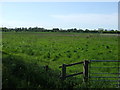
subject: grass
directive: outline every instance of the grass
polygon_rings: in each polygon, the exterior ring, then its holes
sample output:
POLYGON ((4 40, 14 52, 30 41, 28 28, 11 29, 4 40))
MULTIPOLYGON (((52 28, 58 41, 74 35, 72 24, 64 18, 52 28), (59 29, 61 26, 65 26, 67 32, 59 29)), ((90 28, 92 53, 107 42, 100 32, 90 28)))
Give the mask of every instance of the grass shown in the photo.
MULTIPOLYGON (((3 64, 3 87, 15 87, 16 85, 16 88, 21 87, 32 88, 30 87, 39 88, 62 88, 60 79, 59 78, 61 69, 58 67, 64 63, 67 64, 78 62, 85 60, 118 60, 118 36, 114 36, 110 35, 106 36, 106 35, 95 34, 85 33, 55 33, 49 32, 51 33, 22 32, 18 33, 12 32, 8 32, 10 33, 3 33, 2 36, 2 44, 3 64), (45 71, 44 66, 48 65, 51 70, 48 72, 45 71), (22 67, 22 69, 19 68, 22 67)), ((71 88, 92 87, 96 87, 97 83, 96 85, 92 85, 88 84, 86 87, 82 82, 82 76, 75 76, 77 77, 73 77, 69 78, 64 82, 65 88, 71 87, 71 88)), ((69 74, 82 71, 82 66, 79 65, 68 68, 67 73, 68 74, 69 74)), ((115 66, 119 64, 115 63, 94 63, 90 65, 97 66, 115 66)), ((117 71, 117 69, 115 70, 111 69, 107 70, 103 69, 99 69, 97 70, 90 70, 90 72, 96 72, 94 71, 103 72, 110 72, 117 71)), ((104 85, 100 84, 104 87, 112 87, 110 86, 104 85)))

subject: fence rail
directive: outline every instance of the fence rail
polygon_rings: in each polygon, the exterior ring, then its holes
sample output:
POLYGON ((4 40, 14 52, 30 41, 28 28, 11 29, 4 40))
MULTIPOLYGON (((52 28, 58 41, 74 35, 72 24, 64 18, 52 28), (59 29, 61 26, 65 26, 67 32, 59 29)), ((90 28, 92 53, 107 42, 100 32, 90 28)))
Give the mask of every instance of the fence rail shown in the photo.
MULTIPOLYGON (((83 61, 81 62, 70 64, 65 64, 66 67, 75 65, 79 64, 83 64, 84 62, 83 61)), ((58 67, 61 68, 62 68, 62 66, 58 67)))
POLYGON ((115 66, 114 68, 114 66, 110 67, 109 66, 103 67, 99 67, 93 66, 91 67, 91 65, 89 69, 89 65, 87 64, 94 62, 120 62, 120 60, 88 60, 90 61, 86 60, 81 62, 70 64, 64 64, 61 66, 58 67, 61 68, 62 68, 61 79, 64 80, 68 77, 70 77, 78 75, 83 75, 84 78, 83 79, 84 82, 87 82, 89 77, 89 79, 92 78, 103 78, 104 80, 89 80, 92 81, 106 81, 113 82, 117 82, 119 83, 114 85, 118 85, 119 88, 120 86, 120 65, 119 67, 120 64, 118 64, 118 67, 115 66), (117 68, 118 69, 118 72, 116 73, 98 73, 100 72, 96 73, 94 73, 96 72, 92 73, 89 74, 89 71, 90 68, 99 68, 97 69, 102 68, 110 68, 108 69, 117 68), (81 72, 69 75, 66 75, 66 71, 67 67, 74 66, 74 65, 78 65, 79 64, 83 64, 83 72, 81 72), (117 76, 96 76, 97 75, 101 75, 99 74, 108 74, 119 75, 117 76), (105 80, 105 77, 106 78, 113 78, 118 80, 105 80), (95 76, 89 76, 88 77, 88 73, 89 75, 94 74, 96 74, 95 76))
POLYGON ((120 78, 120 77, 113 77, 109 76, 111 77, 107 76, 106 77, 98 76, 92 76, 89 78, 120 78))
POLYGON ((90 67, 93 68, 120 68, 120 67, 90 67))
POLYGON ((106 81, 111 82, 120 82, 120 80, 90 80, 93 81, 105 81, 108 82, 106 81))
POLYGON ((90 62, 120 62, 120 60, 90 60, 90 62))
POLYGON ((120 73, 90 73, 93 74, 120 74, 120 73))
POLYGON ((78 75, 83 74, 83 72, 79 72, 81 73, 77 73, 65 76, 65 78, 78 75))
POLYGON ((96 78, 105 79, 103 80, 89 80, 92 81, 102 81, 111 82, 111 83, 113 86, 112 82, 118 82, 118 84, 114 84, 118 86, 119 89, 120 87, 120 65, 119 67, 120 63, 119 65, 120 60, 90 60, 90 63, 95 62, 93 63, 100 62, 117 62, 118 63, 118 67, 114 66, 116 67, 107 67, 109 66, 103 67, 97 67, 91 66, 89 67, 93 69, 94 68, 98 69, 96 68, 100 69, 101 68, 107 68, 111 69, 116 68, 118 69, 118 71, 114 73, 102 73, 96 72, 98 73, 93 72, 95 73, 90 73, 90 77, 88 78, 96 78), (111 75, 109 74, 113 75, 111 74, 116 75, 118 76, 91 76, 91 74, 94 75, 92 74, 97 75, 101 75, 99 74, 104 75, 102 74, 107 75, 105 74, 111 75), (106 77, 107 79, 110 78, 112 79, 113 78, 116 80, 105 80, 106 77))

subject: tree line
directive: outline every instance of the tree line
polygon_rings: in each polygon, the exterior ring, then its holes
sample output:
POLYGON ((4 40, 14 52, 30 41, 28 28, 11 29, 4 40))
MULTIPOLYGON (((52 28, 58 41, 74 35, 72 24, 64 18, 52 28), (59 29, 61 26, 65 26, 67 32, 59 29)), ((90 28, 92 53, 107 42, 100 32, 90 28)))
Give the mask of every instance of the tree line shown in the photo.
POLYGON ((66 30, 57 28, 49 29, 42 28, 36 27, 31 27, 27 28, 23 27, 19 28, 12 28, 2 27, 1 29, 0 27, 0 31, 5 32, 71 32, 84 33, 110 33, 119 34, 120 32, 119 30, 108 30, 104 29, 94 30, 84 29, 86 30, 73 28, 72 29, 68 29, 66 30))

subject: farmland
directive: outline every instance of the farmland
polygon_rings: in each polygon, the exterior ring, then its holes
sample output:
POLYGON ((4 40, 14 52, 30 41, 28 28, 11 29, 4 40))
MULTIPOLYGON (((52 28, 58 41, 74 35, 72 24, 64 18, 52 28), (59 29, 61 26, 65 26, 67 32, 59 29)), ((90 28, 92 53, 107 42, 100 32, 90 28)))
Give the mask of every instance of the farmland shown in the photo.
MULTIPOLYGON (((58 67, 64 64, 69 64, 82 61, 85 60, 118 60, 120 55, 118 55, 118 37, 120 36, 114 35, 107 35, 96 33, 73 33, 63 32, 65 33, 59 32, 3 32, 2 35, 2 63, 3 63, 2 67, 3 73, 3 87, 13 87, 20 88, 18 87, 27 88, 61 88, 61 82, 59 78, 61 74, 60 71, 62 70, 58 67), (44 68, 45 64, 49 66, 49 70, 46 72, 44 68)), ((104 87, 112 87, 110 86, 101 85, 100 87, 100 84, 97 86, 97 84, 91 85, 86 85, 88 86, 83 85, 82 80, 82 76, 79 75, 75 77, 71 77, 65 80, 64 85, 65 88, 76 88, 89 87, 89 88, 93 87, 99 87, 97 88, 104 87)), ((81 72, 83 67, 80 65, 78 65, 71 68, 71 67, 67 69, 67 74, 71 74, 75 72, 81 72)), ((114 66, 119 65, 116 63, 95 63, 94 66, 114 66)), ((108 70, 103 69, 99 69, 96 71, 105 72, 114 72, 118 70, 116 69, 112 70, 112 69, 108 70)))

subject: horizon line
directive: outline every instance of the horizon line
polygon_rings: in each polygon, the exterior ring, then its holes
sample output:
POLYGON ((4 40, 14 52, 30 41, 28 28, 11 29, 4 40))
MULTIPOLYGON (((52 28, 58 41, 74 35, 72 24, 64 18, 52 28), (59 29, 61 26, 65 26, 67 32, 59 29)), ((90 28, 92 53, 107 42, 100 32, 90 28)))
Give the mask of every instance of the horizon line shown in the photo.
POLYGON ((4 26, 0 27, 1 28, 7 28, 11 29, 20 28, 28 28, 26 29, 31 28, 36 28, 34 27, 47 29, 52 29, 59 28, 57 29, 62 30, 75 29, 80 30, 80 29, 84 30, 88 29, 89 30, 101 30, 99 29, 106 30, 118 30, 119 32, 119 29, 109 29, 103 28, 101 27, 96 29, 95 27, 94 29, 86 28, 82 29, 84 28, 75 28, 77 27, 69 28, 63 28, 57 27, 47 28, 38 26, 34 26, 30 27, 32 26, 28 26, 24 27, 26 26, 18 27, 11 27, 4 26))

